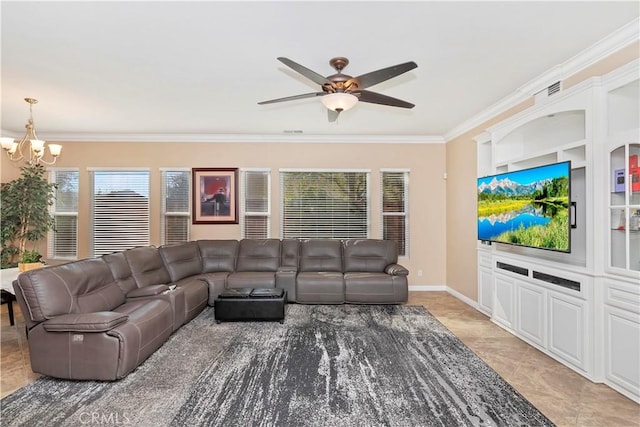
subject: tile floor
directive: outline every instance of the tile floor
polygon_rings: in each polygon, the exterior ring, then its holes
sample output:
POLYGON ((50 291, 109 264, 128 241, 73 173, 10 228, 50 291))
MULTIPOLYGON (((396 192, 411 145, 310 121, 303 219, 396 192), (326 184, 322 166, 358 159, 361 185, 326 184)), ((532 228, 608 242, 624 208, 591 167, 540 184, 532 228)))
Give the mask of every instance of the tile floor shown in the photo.
MULTIPOLYGON (((486 316, 445 292, 410 292, 409 304, 423 305, 470 348, 548 417, 559 426, 625 427, 630 426, 640 426, 640 406, 607 386, 593 383, 490 322, 486 316)), ((26 341, 24 323, 21 313, 16 306, 16 327, 9 326, 7 306, 2 304, 0 320, 1 331, 0 396, 4 397, 39 377, 30 370, 28 345, 26 341)))

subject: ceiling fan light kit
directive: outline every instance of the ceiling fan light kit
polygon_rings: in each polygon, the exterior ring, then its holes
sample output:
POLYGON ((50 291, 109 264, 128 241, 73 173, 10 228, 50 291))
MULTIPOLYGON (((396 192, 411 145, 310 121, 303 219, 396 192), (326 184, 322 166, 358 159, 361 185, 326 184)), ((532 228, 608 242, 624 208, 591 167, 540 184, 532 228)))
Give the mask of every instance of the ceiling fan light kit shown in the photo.
POLYGON ((278 60, 315 83, 321 86, 322 91, 263 101, 257 104, 261 105, 321 96, 322 104, 329 110, 329 121, 335 121, 338 114, 352 108, 358 101, 403 108, 413 108, 415 104, 367 90, 366 88, 390 79, 418 67, 413 61, 400 64, 361 75, 356 78, 342 73, 343 69, 349 64, 349 60, 344 57, 333 58, 328 62, 338 73, 325 77, 285 57, 279 57, 278 60))
POLYGON ((340 112, 348 110, 354 106, 358 102, 358 98, 356 96, 349 93, 339 92, 328 94, 321 97, 321 101, 324 106, 330 110, 340 112))

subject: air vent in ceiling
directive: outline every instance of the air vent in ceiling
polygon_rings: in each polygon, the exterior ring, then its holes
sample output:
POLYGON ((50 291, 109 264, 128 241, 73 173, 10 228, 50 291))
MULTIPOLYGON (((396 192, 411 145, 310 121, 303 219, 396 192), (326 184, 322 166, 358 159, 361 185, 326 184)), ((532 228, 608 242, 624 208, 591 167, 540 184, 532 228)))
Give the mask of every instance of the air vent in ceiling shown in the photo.
POLYGON ((545 101, 552 96, 560 92, 561 90, 561 80, 554 83, 534 94, 536 103, 545 101))
POLYGON ((560 91, 561 87, 560 86, 560 81, 558 81, 547 87, 547 96, 550 96, 560 91))

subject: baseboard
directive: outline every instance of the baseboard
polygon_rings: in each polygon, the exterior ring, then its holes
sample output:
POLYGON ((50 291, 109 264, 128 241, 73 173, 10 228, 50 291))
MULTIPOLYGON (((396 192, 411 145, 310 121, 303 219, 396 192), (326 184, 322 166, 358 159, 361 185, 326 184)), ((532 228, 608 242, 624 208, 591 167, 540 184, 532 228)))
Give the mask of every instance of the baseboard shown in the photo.
POLYGON ((409 291, 446 291, 447 287, 443 285, 429 286, 431 285, 409 285, 408 288, 409 291))
POLYGON ((479 306, 477 302, 471 299, 450 287, 446 287, 446 291, 453 296, 470 306, 477 310, 479 306))
POLYGON ((457 291, 452 288, 445 285, 432 285, 434 286, 426 285, 409 285, 408 288, 409 291, 416 291, 420 292, 422 291, 426 292, 433 291, 444 291, 450 294, 473 308, 478 310, 479 306, 477 302, 471 299, 457 291))

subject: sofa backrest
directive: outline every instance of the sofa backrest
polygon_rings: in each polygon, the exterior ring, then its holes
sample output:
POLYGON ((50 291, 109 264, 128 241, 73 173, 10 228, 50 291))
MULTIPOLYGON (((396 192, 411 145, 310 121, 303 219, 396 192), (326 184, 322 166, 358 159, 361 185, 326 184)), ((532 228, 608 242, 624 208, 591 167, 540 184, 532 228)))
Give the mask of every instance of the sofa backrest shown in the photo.
POLYGON ((197 242, 200 252, 202 267, 202 273, 223 272, 233 272, 235 269, 236 260, 239 244, 238 240, 198 240, 197 242))
POLYGON ((125 295, 129 292, 137 288, 136 282, 132 275, 131 269, 123 252, 115 252, 115 253, 103 255, 102 258, 108 266, 116 282, 125 295))
POLYGON ((236 271, 241 272, 264 272, 277 271, 280 264, 280 249, 281 243, 279 239, 243 239, 240 242, 236 266, 236 271))
POLYGON ((171 281, 175 282, 189 276, 197 275, 202 273, 202 261, 198 244, 195 242, 189 242, 187 243, 160 247, 159 252, 163 260, 165 266, 170 275, 171 281))
POLYGON ((124 253, 138 288, 153 285, 170 283, 171 279, 169 274, 163 263, 162 258, 157 248, 149 246, 145 247, 138 247, 124 251, 124 253))
POLYGON ((343 241, 344 267, 344 272, 384 272, 385 268, 389 265, 397 262, 397 244, 393 241, 388 240, 366 239, 348 239, 343 241))
POLYGON ((32 270, 23 273, 18 276, 18 284, 32 320, 36 322, 40 322, 61 315, 68 314, 87 313, 112 310, 125 302, 125 295, 115 281, 107 264, 100 258, 86 259, 61 265, 32 270))
POLYGON ((283 239, 281 243, 281 256, 280 267, 288 267, 296 269, 298 268, 299 255, 299 251, 300 241, 297 239, 283 239))
POLYGON ((342 259, 342 244, 340 240, 322 239, 311 239, 309 240, 304 240, 300 242, 299 268, 299 272, 343 272, 342 259))

